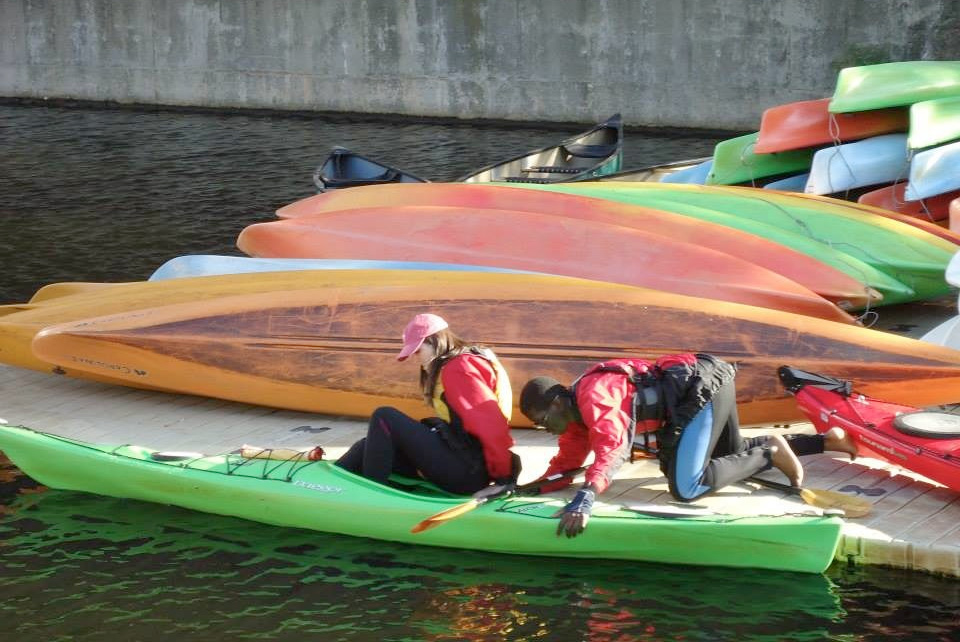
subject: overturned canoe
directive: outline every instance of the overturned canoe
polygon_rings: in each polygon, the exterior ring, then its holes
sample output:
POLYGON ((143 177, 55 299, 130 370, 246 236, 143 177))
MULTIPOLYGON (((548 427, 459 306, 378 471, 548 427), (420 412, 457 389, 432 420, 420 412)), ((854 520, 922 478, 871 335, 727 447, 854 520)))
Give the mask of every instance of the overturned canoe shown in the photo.
POLYGON ((434 206, 403 206, 335 211, 323 215, 255 224, 243 229, 236 243, 243 252, 254 257, 410 260, 428 256, 437 261, 476 264, 634 285, 682 294, 788 311, 853 324, 853 319, 824 298, 788 278, 733 255, 634 227, 527 211, 434 206))
POLYGON ((409 490, 388 487, 350 473, 326 461, 246 459, 236 454, 206 456, 165 455, 140 446, 90 444, 18 427, 0 426, 0 447, 24 473, 49 487, 173 505, 213 514, 226 515, 275 525, 415 544, 515 554, 579 558, 596 558, 680 564, 759 568, 815 573, 823 572, 832 562, 842 526, 841 518, 815 515, 749 516, 690 511, 668 506, 634 507, 597 503, 587 532, 574 539, 556 537, 552 515, 565 501, 548 497, 518 497, 494 500, 440 527, 413 535, 411 527, 427 516, 462 503, 465 498, 447 495, 431 486, 411 480, 409 490), (490 536, 509 531, 509 537, 490 536))
MULTIPOLYGON (((401 328, 412 315, 426 311, 443 315, 463 338, 493 346, 517 387, 533 376, 547 375, 568 383, 599 360, 630 356, 648 358, 683 351, 704 351, 738 363, 738 410, 745 424, 785 423, 801 417, 796 405, 779 384, 775 369, 786 363, 847 378, 855 376, 866 392, 901 403, 924 405, 955 402, 960 398, 960 352, 879 331, 765 309, 598 282, 539 275, 462 272, 346 271, 244 274, 139 283, 72 297, 70 302, 51 306, 33 341, 33 358, 46 361, 48 370, 82 378, 109 377, 115 382, 296 410, 365 417, 380 405, 390 404, 416 417, 426 412, 407 364, 395 361, 401 328)), ((525 418, 515 411, 513 421, 521 425, 525 418)))
POLYGON ((830 98, 793 102, 769 108, 763 112, 754 153, 773 153, 852 141, 890 133, 908 131, 911 116, 906 108, 893 108, 858 112, 847 114, 831 114, 828 108, 830 98))

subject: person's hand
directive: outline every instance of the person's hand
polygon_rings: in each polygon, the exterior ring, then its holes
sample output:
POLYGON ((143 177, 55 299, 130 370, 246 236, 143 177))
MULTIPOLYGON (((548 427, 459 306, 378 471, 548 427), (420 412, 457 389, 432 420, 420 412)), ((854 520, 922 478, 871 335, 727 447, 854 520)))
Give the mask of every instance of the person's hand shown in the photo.
POLYGON ((579 490, 572 501, 565 507, 555 513, 552 517, 560 517, 560 522, 557 529, 557 537, 565 534, 569 538, 575 537, 584 531, 588 523, 595 497, 595 491, 586 487, 579 490))

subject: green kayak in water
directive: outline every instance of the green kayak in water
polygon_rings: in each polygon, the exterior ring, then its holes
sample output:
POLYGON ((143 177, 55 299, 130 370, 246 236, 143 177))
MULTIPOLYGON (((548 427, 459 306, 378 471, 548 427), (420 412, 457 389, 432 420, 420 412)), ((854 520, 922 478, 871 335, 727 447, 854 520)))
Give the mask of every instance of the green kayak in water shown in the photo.
POLYGON ((51 488, 168 504, 214 514, 232 516, 269 524, 414 544, 514 554, 579 558, 599 558, 675 564, 758 568, 815 573, 824 571, 833 560, 843 521, 838 517, 806 514, 762 516, 726 515, 669 506, 629 506, 597 504, 586 533, 574 539, 556 537, 554 513, 565 500, 550 496, 497 498, 443 525, 415 534, 410 529, 429 516, 464 503, 467 498, 448 495, 424 483, 412 482, 408 489, 388 487, 350 473, 325 460, 311 461, 301 455, 279 459, 248 458, 236 453, 209 456, 187 453, 157 453, 145 447, 95 445, 19 427, 0 426, 0 448, 26 475, 51 488))

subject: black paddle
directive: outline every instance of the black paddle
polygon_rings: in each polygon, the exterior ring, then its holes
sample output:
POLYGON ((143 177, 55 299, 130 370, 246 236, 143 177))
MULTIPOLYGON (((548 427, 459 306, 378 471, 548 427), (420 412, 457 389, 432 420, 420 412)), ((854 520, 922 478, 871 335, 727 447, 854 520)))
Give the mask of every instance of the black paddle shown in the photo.
POLYGON ((586 469, 585 466, 575 469, 554 474, 548 477, 512 488, 508 486, 502 486, 498 493, 494 487, 481 490, 470 500, 462 504, 441 511, 423 520, 412 527, 411 532, 418 533, 440 525, 445 522, 467 513, 492 499, 503 498, 513 495, 528 493, 538 489, 547 484, 565 478, 574 476, 586 469))

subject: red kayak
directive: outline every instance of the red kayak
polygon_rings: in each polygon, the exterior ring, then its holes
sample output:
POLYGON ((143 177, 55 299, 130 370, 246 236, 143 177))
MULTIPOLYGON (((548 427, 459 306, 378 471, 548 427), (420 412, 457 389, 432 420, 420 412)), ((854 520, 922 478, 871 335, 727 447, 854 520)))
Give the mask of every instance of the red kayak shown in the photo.
POLYGON ((840 427, 854 437, 860 455, 880 459, 910 470, 960 492, 960 415, 937 411, 931 411, 878 400, 853 391, 851 382, 783 366, 778 371, 782 385, 794 395, 801 410, 810 420, 818 432, 822 433, 834 427, 840 427))

